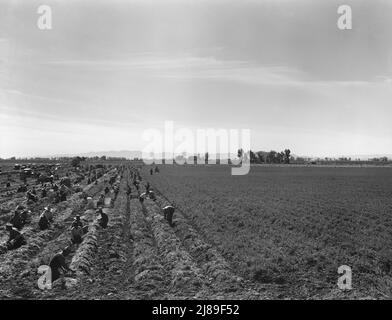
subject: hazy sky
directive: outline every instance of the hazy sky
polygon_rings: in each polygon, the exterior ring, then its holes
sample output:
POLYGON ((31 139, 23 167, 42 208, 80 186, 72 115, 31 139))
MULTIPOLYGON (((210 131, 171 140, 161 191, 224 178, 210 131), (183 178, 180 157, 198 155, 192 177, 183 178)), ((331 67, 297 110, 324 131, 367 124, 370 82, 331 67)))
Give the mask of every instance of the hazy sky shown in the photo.
POLYGON ((164 120, 172 120, 178 127, 201 128, 251 128, 252 148, 258 150, 279 150, 288 147, 297 155, 332 156, 346 154, 392 153, 392 1, 276 0, 204 0, 156 0, 106 1, 0 0, 0 157, 44 155, 105 150, 134 150, 143 148, 141 137, 143 130, 163 127, 164 120), (37 9, 40 4, 50 5, 53 11, 53 29, 44 31, 37 29, 37 9), (337 26, 339 4, 351 4, 353 12, 353 30, 340 31, 337 26))

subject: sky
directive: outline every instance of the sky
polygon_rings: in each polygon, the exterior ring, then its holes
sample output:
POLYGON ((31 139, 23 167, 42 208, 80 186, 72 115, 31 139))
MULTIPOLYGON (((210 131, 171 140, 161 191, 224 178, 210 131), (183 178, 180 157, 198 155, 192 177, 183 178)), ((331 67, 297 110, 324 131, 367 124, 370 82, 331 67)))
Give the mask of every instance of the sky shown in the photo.
POLYGON ((392 154, 392 18, 392 2, 387 0, 360 1, 308 0, 96 0, 40 0, 0 0, 0 157, 20 157, 108 150, 141 150, 144 146, 141 136, 144 131, 153 128, 162 129, 165 121, 173 121, 178 128, 250 129, 252 150, 279 150, 290 148, 293 154, 324 157, 361 154, 392 154), (337 9, 343 3, 352 7, 353 30, 339 30, 337 9), (52 8, 52 30, 39 30, 37 8, 44 3, 52 8))

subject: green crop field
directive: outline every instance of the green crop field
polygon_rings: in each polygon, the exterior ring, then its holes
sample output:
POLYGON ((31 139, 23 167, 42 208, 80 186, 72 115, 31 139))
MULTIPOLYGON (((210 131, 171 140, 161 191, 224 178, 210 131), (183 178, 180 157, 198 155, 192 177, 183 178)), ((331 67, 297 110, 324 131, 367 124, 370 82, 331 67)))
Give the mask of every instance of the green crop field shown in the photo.
POLYGON ((163 165, 159 174, 150 175, 146 166, 144 172, 145 178, 151 182, 152 186, 185 215, 207 242, 217 247, 235 272, 253 281, 263 284, 276 292, 279 297, 307 297, 332 298, 337 296, 338 266, 347 265, 352 268, 353 290, 350 297, 391 295, 392 231, 392 170, 388 168, 322 167, 292 167, 254 166, 247 176, 231 176, 229 166, 193 166, 163 165))

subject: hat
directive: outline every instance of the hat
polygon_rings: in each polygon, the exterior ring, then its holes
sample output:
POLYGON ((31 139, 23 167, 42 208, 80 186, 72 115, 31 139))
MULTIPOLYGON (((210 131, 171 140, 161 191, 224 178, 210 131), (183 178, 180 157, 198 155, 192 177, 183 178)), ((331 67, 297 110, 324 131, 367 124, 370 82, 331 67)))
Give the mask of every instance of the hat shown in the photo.
POLYGON ((68 255, 70 252, 70 247, 68 246, 66 247, 62 250, 62 254, 64 255, 68 255))

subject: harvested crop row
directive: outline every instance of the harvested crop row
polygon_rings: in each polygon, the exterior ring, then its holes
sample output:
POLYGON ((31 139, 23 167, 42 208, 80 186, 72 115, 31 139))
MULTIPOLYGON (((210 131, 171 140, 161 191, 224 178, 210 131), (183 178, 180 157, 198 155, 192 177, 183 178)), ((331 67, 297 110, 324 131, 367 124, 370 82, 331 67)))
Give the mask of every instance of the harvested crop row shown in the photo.
POLYGON ((92 265, 92 262, 94 258, 94 254, 97 250, 97 245, 98 241, 97 236, 99 226, 96 220, 93 223, 89 225, 89 230, 87 234, 86 234, 82 243, 76 252, 72 259, 70 266, 71 269, 76 271, 77 274, 84 273, 89 273, 92 265))
MULTIPOLYGON (((203 272, 213 283, 213 291, 216 293, 223 293, 225 299, 256 299, 260 298, 259 294, 257 291, 250 289, 249 282, 238 276, 233 273, 228 263, 213 246, 205 242, 196 230, 191 226, 186 218, 178 209, 175 214, 175 225, 173 229, 176 235, 182 242, 185 248, 196 262, 203 272)), ((162 195, 158 194, 156 197, 156 203, 161 207, 171 204, 162 195)))
POLYGON ((146 299, 153 298, 154 295, 161 297, 165 292, 167 271, 163 267, 159 257, 154 238, 146 222, 140 206, 139 201, 135 199, 130 199, 130 230, 133 238, 134 258, 133 266, 134 270, 135 289, 141 292, 146 299))
MULTIPOLYGON (((72 259, 70 266, 71 269, 76 271, 79 275, 83 273, 89 274, 92 266, 95 254, 97 250, 98 244, 98 232, 100 228, 93 209, 87 209, 82 218, 89 221, 89 226, 87 234, 84 237, 82 244, 80 245, 72 259)), ((108 215, 111 216, 111 209, 107 208, 105 210, 108 215)))
POLYGON ((169 291, 173 296, 170 298, 183 298, 190 297, 195 299, 206 298, 210 296, 210 283, 201 270, 195 263, 190 255, 182 245, 180 240, 176 236, 162 216, 158 207, 152 200, 146 199, 144 203, 144 211, 147 221, 150 225, 158 248, 159 254, 163 262, 164 268, 170 271, 171 279, 171 287, 169 291))
POLYGON ((116 183, 120 186, 119 192, 116 198, 112 209, 109 215, 109 223, 107 229, 97 228, 98 245, 90 269, 89 275, 82 272, 79 273, 78 282, 80 282, 80 286, 73 290, 67 292, 69 295, 72 291, 72 298, 79 299, 136 299, 135 292, 132 288, 133 280, 133 248, 129 232, 129 205, 128 198, 126 194, 126 179, 120 180, 118 178, 116 183))

